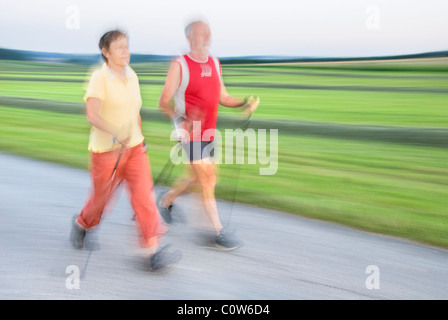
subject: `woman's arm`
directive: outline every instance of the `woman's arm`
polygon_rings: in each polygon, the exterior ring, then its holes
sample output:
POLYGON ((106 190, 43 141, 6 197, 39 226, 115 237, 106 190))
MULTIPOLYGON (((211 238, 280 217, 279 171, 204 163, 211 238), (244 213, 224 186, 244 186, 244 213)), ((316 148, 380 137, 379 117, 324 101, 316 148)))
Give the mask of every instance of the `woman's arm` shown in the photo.
POLYGON ((87 118, 90 123, 95 127, 110 134, 122 144, 126 146, 131 135, 127 127, 120 128, 107 121, 102 117, 100 112, 101 110, 102 100, 97 98, 91 98, 93 97, 87 99, 86 110, 87 118))

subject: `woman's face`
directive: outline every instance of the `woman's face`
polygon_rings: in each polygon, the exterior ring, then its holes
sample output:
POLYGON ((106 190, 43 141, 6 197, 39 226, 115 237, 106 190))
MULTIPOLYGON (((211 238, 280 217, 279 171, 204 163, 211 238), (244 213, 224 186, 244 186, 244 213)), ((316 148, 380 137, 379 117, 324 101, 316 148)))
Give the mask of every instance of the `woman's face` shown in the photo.
POLYGON ((103 53, 108 60, 108 64, 113 64, 119 66, 127 66, 130 62, 130 55, 128 37, 123 36, 111 42, 108 50, 103 47, 103 53))

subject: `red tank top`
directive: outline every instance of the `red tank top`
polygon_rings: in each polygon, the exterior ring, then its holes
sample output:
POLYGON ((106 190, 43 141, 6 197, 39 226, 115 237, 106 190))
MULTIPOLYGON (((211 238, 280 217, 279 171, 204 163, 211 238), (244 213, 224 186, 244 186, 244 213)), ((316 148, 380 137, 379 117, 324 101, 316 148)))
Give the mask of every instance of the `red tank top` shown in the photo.
POLYGON ((219 104, 221 82, 220 65, 218 59, 210 57, 209 56, 207 62, 202 63, 194 60, 187 55, 177 59, 181 66, 181 84, 175 96, 176 110, 179 113, 184 113, 190 125, 195 124, 190 131, 190 141, 202 141, 206 142, 214 140, 219 104))

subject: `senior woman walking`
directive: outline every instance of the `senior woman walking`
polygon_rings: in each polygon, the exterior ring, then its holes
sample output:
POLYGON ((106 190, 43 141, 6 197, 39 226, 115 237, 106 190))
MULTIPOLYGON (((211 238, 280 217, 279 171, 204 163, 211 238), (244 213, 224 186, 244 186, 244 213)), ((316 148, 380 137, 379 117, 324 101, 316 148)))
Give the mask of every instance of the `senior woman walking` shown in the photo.
POLYGON ((105 62, 102 67, 92 73, 84 98, 87 117, 92 126, 89 139, 90 163, 89 167, 92 183, 89 196, 84 206, 73 222, 70 238, 72 245, 79 249, 85 247, 92 250, 97 242, 89 240, 95 237, 89 237, 100 223, 104 211, 112 195, 121 183, 125 182, 131 204, 135 214, 141 248, 151 270, 159 269, 179 261, 181 257, 180 251, 169 252, 166 246, 160 249, 160 240, 167 230, 167 226, 160 220, 158 210, 155 202, 152 175, 141 126, 140 110, 142 103, 138 78, 136 74, 129 65, 130 61, 129 40, 125 32, 118 30, 113 30, 104 34, 101 38, 99 44, 103 58, 105 62))

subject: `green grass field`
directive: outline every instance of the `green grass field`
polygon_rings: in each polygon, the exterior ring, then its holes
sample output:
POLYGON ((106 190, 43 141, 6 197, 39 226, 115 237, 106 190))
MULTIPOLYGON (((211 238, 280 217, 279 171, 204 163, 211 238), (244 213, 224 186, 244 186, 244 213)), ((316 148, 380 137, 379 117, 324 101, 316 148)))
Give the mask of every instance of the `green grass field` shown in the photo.
MULTIPOLYGON (((448 128, 448 76, 447 59, 431 60, 301 64, 279 65, 223 65, 224 80, 230 93, 237 96, 257 94, 262 101, 253 119, 279 120, 278 155, 278 172, 274 175, 259 175, 259 169, 267 166, 259 163, 240 165, 237 201, 338 223, 369 231, 392 235, 443 247, 448 246, 448 148, 432 146, 430 141, 413 144, 387 141, 383 139, 346 139, 324 134, 325 127, 333 125, 386 126, 417 129, 437 129, 446 135, 448 128), (281 123, 285 120, 318 123, 322 128, 323 135, 282 133, 281 123)), ((87 141, 90 127, 83 114, 70 114, 46 111, 38 106, 49 102, 82 103, 83 90, 89 67, 70 65, 0 61, 0 98, 16 99, 21 107, 0 104, 0 151, 86 168, 88 164, 87 141), (27 106, 25 97, 39 102, 27 106)), ((168 141, 172 125, 162 121, 144 121, 143 126, 154 177, 158 175, 168 159, 173 142, 168 141)), ((140 77, 144 108, 157 109, 157 103, 168 67, 166 63, 132 65, 140 77)), ((222 164, 219 170, 219 183, 216 191, 219 198, 230 200, 238 171, 236 165, 222 164)), ((238 116, 237 111, 221 107, 221 115, 238 116)), ((182 164, 175 168, 175 176, 182 172, 182 164)))

